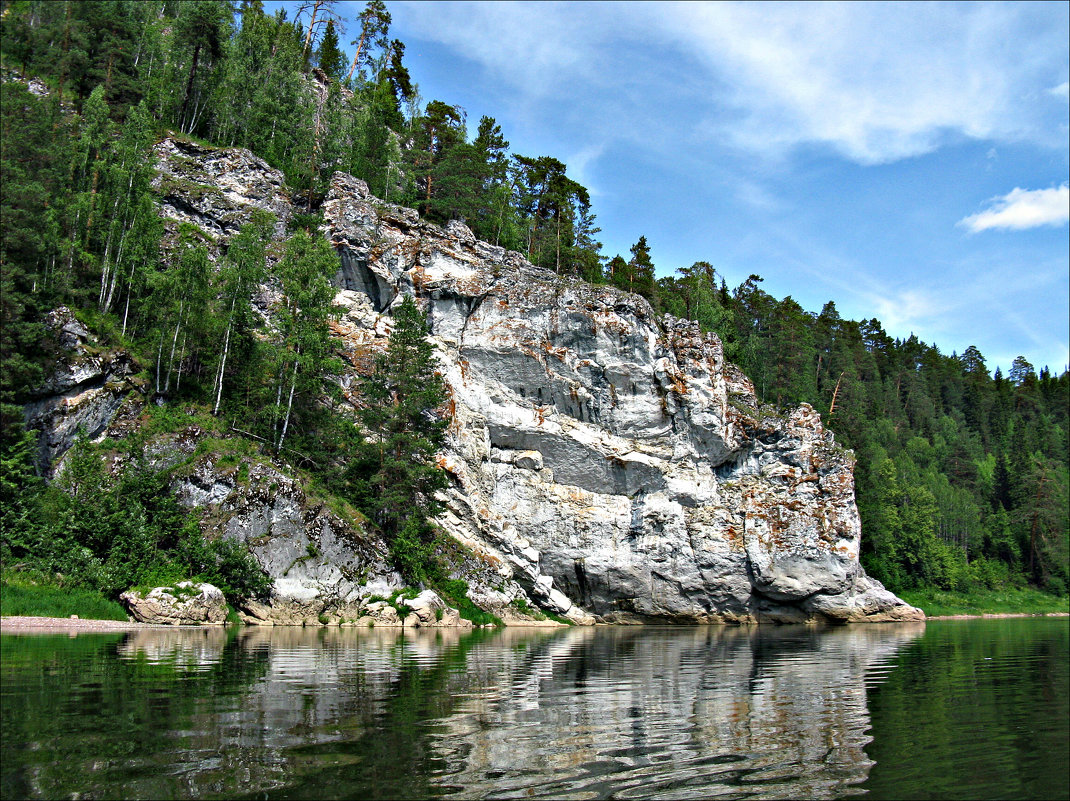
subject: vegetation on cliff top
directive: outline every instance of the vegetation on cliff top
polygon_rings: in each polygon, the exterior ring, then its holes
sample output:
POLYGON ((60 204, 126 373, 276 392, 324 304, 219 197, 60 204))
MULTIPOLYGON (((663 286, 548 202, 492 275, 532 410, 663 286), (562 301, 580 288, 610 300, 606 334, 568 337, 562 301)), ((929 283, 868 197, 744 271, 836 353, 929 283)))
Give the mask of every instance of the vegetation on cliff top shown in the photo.
MULTIPOLYGON (((699 262, 658 278, 645 237, 639 236, 628 257, 603 257, 589 194, 554 157, 511 154, 500 124, 484 116, 470 142, 464 110, 437 99, 424 103, 404 63, 404 43, 390 39, 390 12, 374 0, 354 19, 356 56, 348 68, 339 55, 333 3, 317 3, 323 13, 298 23, 266 14, 257 0, 50 2, 3 2, 2 207, 0 369, 0 458, 3 462, 3 563, 38 553, 24 528, 48 517, 37 505, 61 502, 34 477, 20 406, 42 379, 55 350, 41 323, 46 311, 66 303, 109 344, 131 350, 150 376, 157 403, 200 402, 294 464, 314 472, 330 490, 355 498, 390 536, 405 572, 419 576, 428 544, 435 470, 422 468, 397 478, 415 500, 416 517, 397 516, 398 500, 383 493, 406 446, 425 454, 436 433, 395 431, 365 414, 362 424, 394 443, 369 456, 354 421, 327 412, 337 387, 323 378, 337 365, 326 335, 334 254, 312 231, 329 176, 340 168, 368 181, 374 195, 415 207, 435 223, 462 218, 481 239, 521 251, 540 267, 641 293, 655 308, 697 321, 723 339, 726 355, 753 379, 761 399, 778 404, 811 402, 841 443, 854 448, 865 567, 893 589, 994 590, 1030 585, 1063 596, 1070 581, 1069 375, 1036 369, 1023 357, 993 376, 977 348, 949 356, 913 337, 894 341, 876 320, 844 321, 831 301, 817 314, 763 292, 757 275, 731 290, 710 262, 699 262), (262 279, 269 218, 257 217, 231 241, 217 270, 209 263, 207 240, 190 226, 167 236, 155 210, 150 149, 166 129, 221 146, 247 147, 283 173, 300 207, 276 271, 282 292, 278 330, 266 332, 249 302, 250 288, 262 279), (29 77, 43 81, 47 91, 26 89, 29 77)), ((388 388, 367 383, 368 397, 388 388)))

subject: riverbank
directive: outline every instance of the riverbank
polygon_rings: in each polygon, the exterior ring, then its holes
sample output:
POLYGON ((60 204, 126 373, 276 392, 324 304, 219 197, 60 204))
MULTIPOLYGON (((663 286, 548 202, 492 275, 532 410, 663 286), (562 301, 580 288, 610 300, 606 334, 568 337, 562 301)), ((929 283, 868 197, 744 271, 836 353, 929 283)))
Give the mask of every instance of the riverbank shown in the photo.
POLYGON ((5 634, 22 632, 31 633, 53 632, 60 633, 101 633, 124 632, 151 629, 168 630, 176 627, 164 625, 106 619, 92 619, 34 616, 2 616, 0 620, 0 632, 5 634))
POLYGON ((985 590, 968 593, 962 593, 931 589, 895 592, 906 602, 923 610, 929 620, 962 618, 1039 616, 1051 614, 1070 615, 1070 596, 1054 596, 1033 588, 998 590, 985 590))

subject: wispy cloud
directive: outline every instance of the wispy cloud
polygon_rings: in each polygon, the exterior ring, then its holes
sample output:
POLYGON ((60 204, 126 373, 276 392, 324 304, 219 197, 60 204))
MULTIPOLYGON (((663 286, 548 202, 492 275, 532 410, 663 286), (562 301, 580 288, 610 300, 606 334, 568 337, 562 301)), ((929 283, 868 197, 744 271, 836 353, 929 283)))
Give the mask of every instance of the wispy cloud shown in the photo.
MULTIPOLYGON (((1057 4, 695 3, 397 3, 394 14, 419 35, 453 48, 493 71, 530 102, 579 98, 611 135, 654 138, 658 120, 679 115, 672 103, 683 104, 718 140, 731 142, 742 149, 776 157, 804 144, 826 145, 859 164, 887 163, 933 151, 950 138, 1038 141, 1053 146, 1064 137, 1050 119, 1051 104, 1038 104, 1035 97, 1066 75, 1065 8, 1057 4)), ((1050 91, 1066 95, 1066 83, 1050 91)))
POLYGON ((1021 230, 1043 226, 1058 226, 1070 221, 1070 184, 1064 184, 1057 188, 1033 190, 1014 189, 1006 195, 991 199, 988 209, 965 218, 957 224, 974 233, 990 229, 1021 230))
POLYGON ((1052 73, 1064 69, 1057 54, 1065 58, 1066 45, 1051 47, 1054 32, 1039 24, 1036 7, 1007 5, 825 3, 815 4, 682 4, 655 12, 661 27, 706 64, 728 86, 725 99, 741 113, 723 126, 740 146, 758 149, 788 148, 803 143, 825 143, 860 164, 883 163, 932 151, 950 136, 1019 140, 1049 136, 1029 95, 1050 82, 1052 73), (1007 47, 1008 41, 1030 41, 1029 51, 1048 55, 1022 59, 1020 49, 1007 47))
POLYGON ((1060 97, 1064 100, 1070 100, 1070 82, 1064 81, 1064 82, 1047 90, 1049 94, 1058 97, 1060 97))
POLYGON ((605 152, 605 143, 595 143, 569 155, 566 160, 567 172, 570 177, 588 188, 591 195, 597 197, 603 195, 603 191, 599 188, 593 174, 592 168, 594 164, 605 152))

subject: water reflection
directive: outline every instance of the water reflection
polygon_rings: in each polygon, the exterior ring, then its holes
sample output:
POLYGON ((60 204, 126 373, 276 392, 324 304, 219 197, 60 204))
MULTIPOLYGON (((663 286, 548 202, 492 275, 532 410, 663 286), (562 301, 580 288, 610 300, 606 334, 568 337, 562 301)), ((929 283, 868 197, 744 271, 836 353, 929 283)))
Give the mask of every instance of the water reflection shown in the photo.
POLYGON ((221 662, 228 635, 221 627, 191 629, 141 630, 131 634, 117 647, 117 654, 121 660, 142 661, 148 664, 169 666, 176 670, 185 671, 205 670, 221 662))
POLYGON ((849 794, 869 774, 866 675, 877 675, 904 645, 923 635, 924 623, 824 629, 799 628, 586 628, 495 631, 255 628, 238 631, 141 631, 123 638, 42 638, 35 647, 40 659, 26 658, 22 638, 4 637, 2 796, 261 797, 519 797, 826 798, 849 794), (63 666, 57 675, 41 668, 46 664, 63 666), (42 709, 44 697, 61 700, 42 709))

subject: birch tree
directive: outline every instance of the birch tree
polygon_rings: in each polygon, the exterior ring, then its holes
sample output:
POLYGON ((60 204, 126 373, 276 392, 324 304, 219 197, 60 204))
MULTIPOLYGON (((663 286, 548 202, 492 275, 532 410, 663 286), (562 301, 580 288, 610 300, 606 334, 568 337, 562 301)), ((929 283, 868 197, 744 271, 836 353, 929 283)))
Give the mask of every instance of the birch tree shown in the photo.
POLYGON ((252 316, 251 295, 255 288, 264 278, 266 245, 270 239, 275 218, 271 213, 258 209, 252 213, 251 221, 241 227, 238 233, 231 241, 217 279, 219 308, 222 325, 222 339, 218 362, 215 367, 213 385, 213 414, 219 415, 227 373, 227 364, 235 329, 249 328, 252 316))
POLYGON ((280 338, 276 367, 273 437, 276 450, 282 450, 297 410, 303 405, 312 404, 321 390, 324 376, 330 369, 338 369, 339 363, 330 353, 328 324, 332 314, 335 291, 329 281, 337 270, 338 260, 326 240, 300 231, 287 240, 283 256, 277 268, 283 296, 277 315, 280 338))

